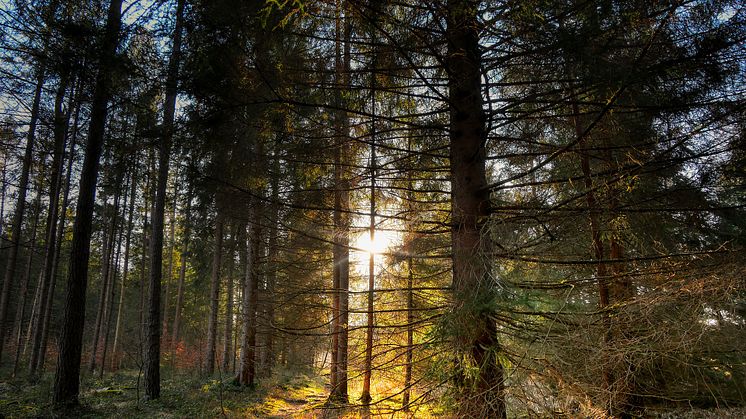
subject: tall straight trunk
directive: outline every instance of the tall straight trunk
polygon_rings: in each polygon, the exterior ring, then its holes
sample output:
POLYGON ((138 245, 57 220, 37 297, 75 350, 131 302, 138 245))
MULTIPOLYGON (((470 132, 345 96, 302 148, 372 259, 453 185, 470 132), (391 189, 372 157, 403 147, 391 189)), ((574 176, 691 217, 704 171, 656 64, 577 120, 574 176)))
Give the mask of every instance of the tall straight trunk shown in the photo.
MULTIPOLYGON (((412 179, 412 169, 407 170, 407 216, 409 219, 407 226, 407 242, 406 246, 407 254, 407 337, 405 367, 404 389, 402 400, 402 410, 409 411, 412 380, 413 344, 414 320, 414 300, 413 289, 414 279, 413 256, 415 250, 414 243, 414 187, 412 179)), ((408 155, 412 156, 411 138, 409 138, 407 145, 408 155)))
MULTIPOLYGON (((106 308, 108 301, 108 294, 110 286, 110 271, 112 250, 114 246, 116 231, 116 225, 118 209, 119 191, 117 191, 114 198, 114 208, 110 210, 110 218, 108 226, 104 233, 101 272, 101 287, 99 297, 99 302, 94 329, 91 352, 88 367, 91 374, 95 371, 101 334, 105 320, 106 308)), ((104 198, 103 209, 104 217, 106 216, 107 198, 104 198)))
POLYGON ((470 0, 447 0, 447 51, 446 67, 448 78, 450 125, 450 173, 451 177, 452 221, 451 239, 452 247, 454 303, 461 321, 455 344, 479 370, 475 377, 463 375, 464 365, 459 365, 463 399, 462 408, 483 417, 506 418, 504 394, 504 372, 497 355, 500 349, 497 334, 497 326, 490 311, 485 309, 475 310, 474 307, 489 307, 494 294, 493 280, 490 276, 489 239, 481 237, 481 225, 489 215, 489 193, 487 189, 485 165, 487 136, 481 91, 481 82, 478 11, 479 2, 470 0))
POLYGON ((220 208, 218 208, 215 230, 215 245, 213 256, 213 263, 211 275, 211 281, 210 302, 211 300, 209 323, 208 321, 207 352, 205 362, 205 371, 207 375, 212 375, 214 371, 216 354, 217 326, 217 322, 219 309, 220 275, 222 259, 222 249, 224 221, 224 217, 220 208))
POLYGON ((79 116, 81 108, 79 99, 82 89, 83 79, 79 77, 78 82, 75 115, 73 122, 73 129, 64 185, 65 184, 60 211, 59 224, 56 242, 56 248, 48 299, 45 308, 40 349, 39 348, 40 355, 38 359, 37 372, 39 374, 43 371, 46 358, 46 353, 49 331, 49 325, 51 320, 55 291, 59 269, 61 254, 61 248, 65 235, 65 229, 71 184, 73 163, 75 159, 75 150, 77 141, 79 116))
MULTIPOLYGON (((331 390, 330 397, 334 402, 339 400, 339 357, 340 321, 340 264, 342 252, 342 248, 339 242, 341 231, 341 218, 342 214, 341 207, 341 157, 342 129, 340 110, 335 115, 335 137, 334 160, 334 211, 333 215, 334 229, 334 242, 332 250, 333 255, 332 259, 333 267, 332 324, 330 383, 331 390)), ((335 81, 338 86, 335 92, 335 105, 341 110, 342 99, 341 87, 342 77, 341 39, 342 6, 338 0, 336 7, 335 26, 335 81)))
POLYGON ((67 286, 67 291, 60 344, 60 352, 56 371, 53 395, 53 403, 57 406, 78 404, 80 366, 83 334, 85 319, 85 305, 91 232, 96 189, 108 109, 107 105, 111 95, 112 76, 119 39, 122 0, 111 0, 109 7, 105 32, 101 45, 99 68, 95 83, 90 115, 90 123, 85 156, 80 179, 79 194, 73 233, 71 257, 67 286))
POLYGON ((263 372, 266 376, 270 376, 275 364, 274 343, 274 335, 275 309, 274 305, 275 297, 275 290, 277 279, 277 268, 279 207, 278 202, 279 198, 280 154, 279 141, 275 144, 275 152, 273 158, 272 178, 270 181, 271 193, 270 220, 268 239, 268 255, 266 275, 266 293, 264 305, 266 310, 265 315, 265 335, 264 350, 265 356, 263 368, 263 372))
POLYGON ((377 95, 377 77, 378 53, 376 45, 377 41, 375 24, 378 14, 379 5, 376 0, 372 0, 370 5, 371 13, 370 32, 371 44, 373 49, 370 67, 371 115, 370 140, 370 201, 369 230, 371 249, 369 249, 368 276, 366 340, 364 366, 363 388, 361 398, 363 404, 368 405, 372 399, 370 391, 371 387, 374 320, 375 259, 375 253, 373 249, 375 241, 376 205, 376 167, 377 163, 376 154, 377 121, 376 117, 377 95))
POLYGON ((233 337, 233 320, 234 310, 233 306, 234 294, 234 261, 235 249, 237 242, 236 237, 238 230, 237 228, 231 235, 228 246, 226 273, 227 288, 226 291, 226 319, 224 331, 223 348, 222 371, 228 371, 234 357, 234 353, 232 345, 233 337))
MULTIPOLYGON (((111 253, 113 258, 112 264, 113 268, 109 273, 110 278, 109 283, 105 317, 104 323, 102 327, 102 352, 101 361, 99 365, 99 378, 102 378, 107 358, 109 338, 111 326, 113 319, 115 295, 117 280, 119 273, 119 267, 121 252, 121 245, 124 232, 117 221, 117 227, 114 234, 119 236, 116 241, 116 252, 112 249, 111 253)), ((116 211, 115 216, 117 220, 123 219, 127 209, 127 193, 128 185, 125 185, 124 207, 121 216, 118 211, 120 206, 118 202, 115 207, 116 211)), ((118 183, 121 184, 121 179, 118 183)))
MULTIPOLYGON (((23 335, 23 322, 25 315, 28 292, 29 280, 32 274, 34 256, 36 252, 38 224, 41 212, 42 181, 44 177, 42 173, 39 177, 33 209, 34 219, 33 219, 30 245, 31 245, 27 260, 27 265, 24 273, 21 279, 19 292, 20 300, 16 307, 15 324, 13 331, 13 335, 16 343, 13 367, 13 376, 16 375, 18 366, 20 359, 22 335, 23 335)), ((29 322, 33 329, 34 317, 33 312, 29 322)), ((40 291, 41 284, 37 283, 38 294, 40 291)))
POLYGON ((115 364, 119 357, 119 346, 124 296, 129 270, 130 246, 133 227, 134 210, 136 203, 136 171, 133 167, 130 178, 130 202, 127 210, 128 212, 126 229, 124 258, 123 265, 123 271, 117 313, 114 338, 112 352, 112 368, 116 370, 117 366, 115 364))
POLYGON ((242 297, 242 314, 243 320, 241 354, 239 372, 236 380, 240 385, 252 387, 255 385, 256 365, 256 321, 258 293, 258 265, 260 237, 259 224, 249 225, 246 255, 246 262, 244 266, 244 287, 242 297))
POLYGON ((190 227, 192 196, 192 187, 190 183, 186 197, 186 208, 184 216, 183 235, 183 240, 181 253, 179 278, 177 290, 177 297, 174 316, 174 321, 172 331, 173 334, 172 343, 178 343, 180 338, 180 328, 181 314, 184 298, 184 293, 186 270, 187 262, 189 255, 190 227))
POLYGON ((173 36, 172 50, 168 65, 168 72, 166 80, 163 125, 159 153, 159 164, 156 197, 152 218, 151 261, 148 307, 147 334, 147 348, 144 359, 144 380, 146 397, 150 399, 156 399, 160 397, 160 343, 161 333, 160 304, 162 272, 163 242, 163 224, 170 157, 174 130, 174 121, 177 93, 178 72, 181 56, 181 45, 183 20, 184 0, 179 0, 177 4, 175 26, 173 36))
MULTIPOLYGON (((139 325, 138 330, 140 347, 143 348, 142 335, 144 329, 145 311, 145 293, 146 285, 145 280, 147 273, 148 251, 150 238, 149 233, 150 227, 149 220, 149 216, 152 209, 152 202, 154 201, 152 196, 153 186, 153 172, 154 174, 152 153, 149 153, 149 159, 151 163, 149 166, 143 197, 144 202, 143 211, 142 244, 142 250, 140 262, 139 295, 139 309, 138 313, 139 325)), ((142 350, 140 354, 142 357, 142 350)))
MULTIPOLYGON (((348 402, 348 346, 349 324, 349 252, 350 200, 349 196, 350 184, 349 175, 346 169, 350 153, 350 123, 340 92, 339 129, 339 136, 340 163, 335 170, 339 169, 340 186, 335 193, 339 193, 339 229, 338 242, 340 249, 338 264, 339 274, 339 306, 338 341, 339 346, 337 359, 338 373, 337 398, 344 403, 348 402)), ((346 15, 343 22, 343 53, 340 71, 342 84, 341 89, 351 85, 350 75, 352 20, 346 15)))
POLYGON ((20 178, 18 185, 18 191, 15 209, 11 228, 10 245, 2 287, 0 294, 0 363, 1 365, 6 333, 6 327, 10 294, 13 290, 13 286, 16 276, 16 271, 23 221, 25 217, 26 197, 33 154, 33 150, 36 139, 36 129, 39 116, 41 96, 45 79, 45 62, 38 62, 36 86, 31 110, 31 114, 20 178))
POLYGON ((170 215, 169 232, 168 264, 166 274, 166 285, 164 293, 163 315, 162 330, 162 334, 167 340, 169 336, 168 332, 169 315, 169 308, 171 289, 171 284, 173 280, 174 249, 175 233, 175 225, 177 201, 178 194, 176 184, 174 182, 172 211, 170 215))
POLYGON ((41 307, 39 314, 35 320, 34 333, 32 337, 32 348, 29 363, 29 375, 32 379, 36 378, 39 357, 45 355, 40 353, 44 318, 44 314, 46 310, 46 304, 51 286, 56 250, 59 207, 59 201, 66 144, 67 130, 69 119, 63 108, 69 80, 67 74, 62 74, 57 89, 54 108, 54 141, 51 176, 50 181, 49 204, 43 266, 39 280, 41 287, 40 299, 41 307))

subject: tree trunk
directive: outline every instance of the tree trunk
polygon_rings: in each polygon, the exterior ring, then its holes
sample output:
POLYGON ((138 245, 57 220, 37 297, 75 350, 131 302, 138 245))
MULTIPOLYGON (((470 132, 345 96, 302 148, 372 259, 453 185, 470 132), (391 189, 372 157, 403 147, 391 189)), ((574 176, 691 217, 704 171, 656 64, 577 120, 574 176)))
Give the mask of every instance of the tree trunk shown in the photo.
POLYGON ((123 267, 123 274, 120 291, 117 313, 112 353, 112 369, 117 369, 117 363, 119 358, 119 354, 118 350, 120 338, 124 293, 129 271, 129 266, 130 248, 133 225, 134 209, 136 205, 136 172, 134 168, 130 177, 130 201, 128 209, 125 243, 125 247, 123 267))
POLYGON ((180 337, 180 331, 181 311, 183 306, 186 268, 187 261, 189 256, 190 224, 192 197, 192 188, 190 184, 186 198, 186 208, 184 216, 183 237, 183 241, 181 254, 179 280, 177 290, 177 297, 174 318, 172 343, 178 344, 180 337))
MULTIPOLYGON (((413 290, 414 280, 413 255, 415 250, 414 243, 414 187, 412 179, 412 169, 407 170, 407 216, 409 220, 407 226, 407 242, 406 246, 407 254, 407 337, 405 367, 405 371, 404 388, 402 400, 402 408, 405 412, 409 412, 410 397, 411 393, 412 379, 413 345, 414 319, 414 299, 413 290)), ((410 137, 407 144, 408 154, 411 154, 412 150, 410 137)))
POLYGON ((174 121, 177 92, 178 72, 181 56, 181 45, 183 20, 184 0, 179 0, 177 4, 176 21, 173 36, 172 52, 168 64, 162 133, 159 154, 159 165, 155 205, 153 209, 152 220, 150 279, 148 304, 147 337, 147 348, 144 359, 144 380, 146 397, 150 399, 156 399, 160 397, 160 343, 161 333, 160 300, 162 273, 163 241, 163 225, 170 156, 174 131, 174 121))
POLYGON ((54 108, 54 142, 51 177, 50 182, 49 205, 43 267, 39 279, 39 283, 41 287, 39 316, 35 319, 34 333, 32 337, 32 346, 29 364, 29 375, 32 380, 36 379, 39 357, 45 355, 40 353, 44 318, 49 293, 51 286, 56 251, 59 203, 59 197, 60 193, 68 124, 69 120, 63 108, 65 95, 68 85, 68 75, 62 74, 57 90, 54 108))
POLYGON ((237 380, 240 385, 252 387, 255 385, 256 355, 256 322, 258 283, 258 259, 260 251, 259 246, 260 245, 258 224, 249 225, 246 255, 246 262, 244 266, 244 284, 242 307, 243 326, 242 333, 242 342, 240 366, 237 380))
MULTIPOLYGON (((125 185, 124 207, 121 216, 119 213, 119 199, 115 206, 115 216, 117 220, 117 226, 115 230, 115 235, 119 234, 116 243, 116 253, 113 257, 113 269, 110 269, 109 275, 110 275, 108 294, 106 307, 105 322, 103 326, 103 336, 101 361, 99 365, 99 378, 102 378, 107 358, 109 337, 111 326, 113 319, 115 293, 117 280, 119 273, 122 237, 124 233, 118 222, 120 218, 123 219, 127 209, 127 193, 128 185, 125 185)), ((121 176, 117 183, 121 185, 121 176)), ((112 254, 115 252, 112 247, 112 254)))
POLYGON ((465 366, 459 364, 464 402, 461 406, 480 417, 506 418, 503 369, 498 360, 499 345, 496 325, 491 312, 485 308, 494 305, 494 288, 490 274, 489 247, 488 239, 482 237, 481 226, 489 214, 489 195, 487 187, 485 168, 487 133, 485 127, 486 116, 482 106, 479 40, 478 1, 464 0, 448 0, 447 5, 447 51, 446 68, 448 76, 450 124, 450 169, 451 173, 453 283, 456 313, 460 321, 455 342, 459 351, 463 351, 479 370, 473 382, 463 374, 465 366))
POLYGON ((52 311, 61 255, 61 249, 65 234, 65 229, 71 184, 73 163, 75 159, 75 150, 77 141, 79 116, 81 108, 80 103, 80 96, 82 88, 82 77, 78 82, 78 90, 76 104, 75 116, 73 122, 73 129, 64 185, 65 185, 60 213, 59 221, 58 234, 50 287, 48 298, 45 308, 40 350, 37 368, 38 375, 43 371, 46 358, 46 352, 52 311))
POLYGON ((37 80, 31 111, 31 116, 29 126, 20 179, 19 179, 17 200, 11 228, 10 246, 0 298, 0 365, 2 360, 2 355, 5 342, 7 318, 10 294, 13 290, 13 283, 16 277, 16 271, 23 221, 25 216, 26 196, 28 187, 29 177, 33 156, 33 151, 36 135, 36 129, 39 115, 41 96, 46 75, 43 61, 38 63, 37 80))
POLYGON ((375 258, 375 253, 373 249, 375 241, 376 205, 376 167, 377 163, 376 154, 377 121, 376 116, 377 94, 377 70, 378 62, 377 39, 375 23, 377 19, 380 5, 376 1, 372 0, 370 4, 371 12, 370 32, 371 44, 373 48, 370 67, 371 113, 370 142, 370 201, 369 232, 371 249, 369 249, 367 307, 366 343, 365 350, 363 386, 361 401, 365 406, 369 405, 372 399, 371 394, 372 362, 374 319, 375 258))
MULTIPOLYGON (((43 176, 43 172, 39 177, 33 209, 34 219, 32 224, 31 241, 31 247, 28 255, 26 268, 21 280, 19 292, 21 300, 17 305, 13 335, 16 339, 14 362, 12 376, 16 375, 20 357, 23 329, 23 321, 25 313, 27 299, 29 280, 32 274, 33 258, 36 252, 38 224, 41 212, 41 201, 43 176)), ((33 328, 34 319, 34 313, 28 320, 33 332, 37 329, 33 328)), ((35 295, 41 293, 41 283, 37 283, 37 291, 35 295)))
POLYGON ((233 356, 232 345, 233 317, 233 304, 234 292, 233 281, 234 259, 237 229, 232 233, 227 246, 228 250, 227 256, 226 277, 226 317, 223 340, 222 371, 227 371, 230 365, 230 360, 233 356))
MULTIPOLYGON (((334 327, 333 358, 332 362, 336 369, 335 380, 330 397, 340 403, 348 403, 348 395, 347 369, 348 361, 349 277, 349 196, 350 184, 346 169, 349 152, 349 121, 344 102, 342 92, 350 83, 349 65, 351 57, 350 50, 351 20, 346 15, 342 20, 339 15, 336 22, 335 75, 339 85, 334 97, 339 109, 335 114, 335 148, 334 165, 335 196, 334 209, 335 243, 333 248, 334 280, 335 291, 334 295, 335 305, 334 313, 336 317, 334 327)), ((337 13, 341 13, 344 7, 339 7, 337 13)), ((283 362, 287 359, 283 355, 283 362)))
POLYGON ((162 335, 167 339, 169 338, 168 329, 169 318, 168 313, 169 313, 170 291, 173 278, 174 251, 175 231, 175 225, 177 201, 177 197, 178 195, 175 182, 174 184, 173 193, 172 210, 170 215, 169 232, 168 265, 166 273, 166 285, 164 293, 162 335))
MULTIPOLYGON (((598 282, 599 300, 599 307, 602 312, 604 329, 603 338, 606 353, 611 340, 611 319, 606 309, 609 305, 609 295, 607 269, 605 261, 605 252, 600 227, 600 221, 601 211, 596 199, 591 173, 589 156, 587 151, 579 152, 581 170, 583 174, 586 198, 586 202, 588 209, 594 258, 599 262, 596 266, 596 278, 598 282)), ((583 138, 584 130, 581 124, 578 103, 574 102, 572 106, 573 122, 579 149, 583 147, 584 143, 583 138)), ((611 392, 612 380, 608 359, 604 359, 602 376, 603 386, 606 391, 611 392)))
MULTIPOLYGON (((99 302, 95 324, 91 351, 88 368, 91 374, 95 371, 98 354, 99 344, 106 315, 106 309, 108 301, 109 289, 111 285, 111 280, 110 269, 116 233, 116 226, 118 210, 119 190, 117 190, 114 199, 114 207, 110 212, 111 221, 108 228, 104 235, 103 242, 101 278, 101 287, 99 297, 99 302)), ((106 217, 107 199, 105 196, 102 208, 103 208, 103 217, 106 217)))
POLYGON ((211 281, 210 302, 211 300, 210 315, 208 325, 208 332, 207 353, 205 363, 205 371, 207 375, 212 375, 214 371, 216 353, 217 321, 219 309, 220 275, 220 269, 222 261, 222 248, 224 220, 222 210, 218 208, 215 230, 215 244, 211 277, 211 281))
POLYGON ((100 60, 91 107, 89 132, 79 189, 79 194, 73 233, 71 258, 68 278, 59 355, 57 366, 53 395, 53 403, 57 406, 78 404, 80 363, 85 315, 85 305, 91 233, 96 187, 108 109, 107 105, 111 94, 112 76, 119 38, 122 0, 111 0, 109 7, 106 27, 100 53, 100 60))

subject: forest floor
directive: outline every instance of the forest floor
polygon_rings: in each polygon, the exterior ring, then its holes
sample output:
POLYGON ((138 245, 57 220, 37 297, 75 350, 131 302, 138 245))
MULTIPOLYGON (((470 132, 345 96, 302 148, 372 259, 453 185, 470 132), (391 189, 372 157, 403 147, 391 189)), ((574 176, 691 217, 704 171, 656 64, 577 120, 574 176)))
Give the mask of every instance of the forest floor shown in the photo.
MULTIPOLYGON (((75 411, 62 413, 52 411, 50 402, 53 377, 53 373, 48 373, 37 383, 31 384, 22 377, 11 380, 0 380, 0 418, 52 418, 65 417, 88 418, 268 418, 320 418, 324 419, 377 417, 398 418, 421 418, 440 417, 437 413, 425 408, 409 415, 396 410, 401 402, 393 400, 375 405, 372 411, 366 413, 358 407, 334 407, 327 404, 328 391, 325 377, 301 372, 284 370, 264 380, 254 389, 241 388, 231 384, 232 378, 216 379, 209 380, 192 375, 166 373, 161 386, 161 399, 143 402, 142 382, 138 386, 138 371, 129 370, 105 375, 103 379, 92 376, 84 376, 81 385, 80 407, 75 411)), ((746 418, 746 408, 713 409, 673 408, 650 410, 642 417, 659 419, 696 418, 720 419, 722 418, 746 418)), ((7 371, 0 371, 0 377, 8 377, 7 371)), ((520 414, 514 417, 534 417, 520 414)))
MULTIPOLYGON (((327 405, 328 390, 325 377, 311 375, 300 372, 283 371, 265 380, 253 390, 232 385, 232 378, 207 380, 191 375, 164 374, 161 387, 161 398, 157 400, 143 401, 142 381, 138 386, 138 371, 121 371, 113 374, 106 374, 101 380, 96 376, 83 377, 81 388, 81 405, 76 411, 63 414, 53 412, 50 405, 53 373, 47 373, 39 383, 31 384, 22 377, 11 380, 0 380, 0 418, 17 418, 32 417, 53 418, 58 417, 101 418, 115 417, 124 418, 343 418, 355 418, 368 416, 358 408, 350 407, 341 408, 327 405)), ((4 370, 0 377, 8 377, 4 370)), ((371 416, 379 416, 373 412, 371 416)))

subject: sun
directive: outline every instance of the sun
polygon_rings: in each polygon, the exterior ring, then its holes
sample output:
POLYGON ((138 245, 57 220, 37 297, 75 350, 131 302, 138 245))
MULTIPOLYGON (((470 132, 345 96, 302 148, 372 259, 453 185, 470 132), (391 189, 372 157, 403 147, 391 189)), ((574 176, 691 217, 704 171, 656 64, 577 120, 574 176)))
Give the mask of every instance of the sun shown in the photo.
POLYGON ((383 230, 375 232, 374 240, 371 242, 369 231, 358 235, 354 242, 353 246, 358 249, 362 249, 365 253, 380 254, 384 253, 394 246, 397 239, 397 233, 390 231, 383 230))

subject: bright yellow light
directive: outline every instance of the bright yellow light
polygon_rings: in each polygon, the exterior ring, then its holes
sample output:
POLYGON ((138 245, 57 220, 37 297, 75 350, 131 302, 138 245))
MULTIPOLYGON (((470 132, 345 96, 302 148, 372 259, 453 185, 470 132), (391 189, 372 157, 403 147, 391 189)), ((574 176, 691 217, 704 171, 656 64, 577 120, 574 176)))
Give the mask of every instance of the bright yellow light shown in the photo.
POLYGON ((376 231, 375 234, 374 239, 371 243, 370 237, 370 233, 366 232, 358 236, 353 245, 356 248, 364 250, 367 253, 380 254, 386 252, 393 246, 397 238, 396 233, 391 231, 376 231))

